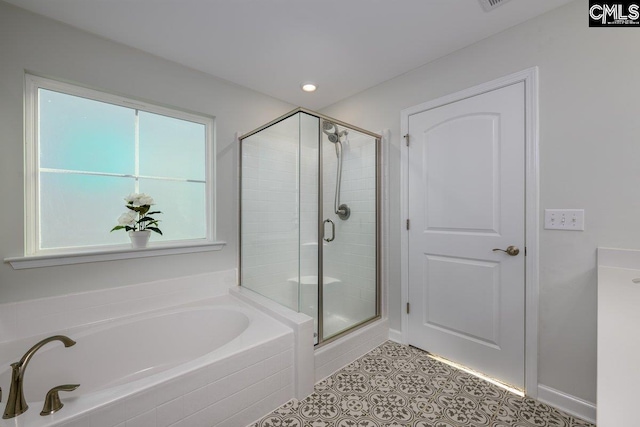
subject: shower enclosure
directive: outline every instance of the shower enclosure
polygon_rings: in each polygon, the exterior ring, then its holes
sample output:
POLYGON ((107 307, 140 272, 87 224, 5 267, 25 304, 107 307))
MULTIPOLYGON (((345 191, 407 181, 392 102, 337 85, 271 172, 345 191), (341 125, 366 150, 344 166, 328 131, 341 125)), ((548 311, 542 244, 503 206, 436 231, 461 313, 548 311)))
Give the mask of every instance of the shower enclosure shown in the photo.
POLYGON ((240 137, 240 284, 296 311, 304 313, 314 318, 316 344, 322 344, 380 317, 379 242, 379 207, 380 199, 379 170, 380 136, 314 112, 299 108, 259 128, 240 137))

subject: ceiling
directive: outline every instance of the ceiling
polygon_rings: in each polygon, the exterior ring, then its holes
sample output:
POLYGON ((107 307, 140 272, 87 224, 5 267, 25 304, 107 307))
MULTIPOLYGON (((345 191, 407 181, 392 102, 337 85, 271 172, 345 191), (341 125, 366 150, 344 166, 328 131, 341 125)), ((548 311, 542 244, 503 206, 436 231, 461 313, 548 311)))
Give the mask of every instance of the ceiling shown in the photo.
POLYGON ((484 12, 477 0, 108 0, 7 0, 13 4, 118 42, 140 49, 297 105, 317 110, 409 71, 438 58, 567 3, 572 0, 511 0, 490 12, 484 12), (300 85, 308 80, 319 85, 315 93, 301 92, 300 85))

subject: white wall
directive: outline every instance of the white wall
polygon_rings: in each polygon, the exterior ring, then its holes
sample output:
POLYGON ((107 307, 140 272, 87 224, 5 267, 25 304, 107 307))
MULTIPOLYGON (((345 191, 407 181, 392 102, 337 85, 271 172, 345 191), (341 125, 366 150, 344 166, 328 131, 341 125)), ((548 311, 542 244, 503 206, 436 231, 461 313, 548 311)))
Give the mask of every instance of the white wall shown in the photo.
POLYGON ((585 208, 587 229, 583 232, 540 231, 540 296, 539 383, 595 403, 596 393, 596 246, 635 248, 640 247, 640 115, 640 87, 637 83, 640 73, 640 56, 635 53, 640 42, 640 30, 631 28, 588 28, 587 1, 577 0, 568 5, 477 43, 325 109, 324 113, 372 130, 391 129, 392 143, 390 158, 392 223, 389 306, 391 328, 400 330, 400 233, 404 219, 400 217, 400 110, 533 66, 540 66, 540 140, 541 208, 585 208))
POLYGON ((109 41, 57 22, 0 2, 0 198, 3 202, 0 211, 0 258, 23 255, 23 94, 25 70, 50 77, 57 78, 107 91, 216 116, 218 238, 229 243, 222 251, 184 255, 96 263, 16 271, 8 264, 0 263, 0 303, 124 285, 199 273, 231 269, 237 266, 237 207, 236 196, 237 150, 233 133, 248 131, 294 108, 293 106, 247 89, 122 45, 109 41))

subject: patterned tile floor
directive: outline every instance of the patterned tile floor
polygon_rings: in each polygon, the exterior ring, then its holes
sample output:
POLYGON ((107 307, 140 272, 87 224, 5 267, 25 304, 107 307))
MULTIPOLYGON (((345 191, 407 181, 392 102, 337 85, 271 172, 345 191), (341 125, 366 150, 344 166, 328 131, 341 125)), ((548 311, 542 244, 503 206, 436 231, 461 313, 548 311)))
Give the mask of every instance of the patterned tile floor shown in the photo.
POLYGON ((474 376, 427 357, 425 351, 388 341, 316 385, 315 392, 302 401, 292 400, 249 427, 457 427, 461 426, 522 427, 593 427, 593 425, 529 398, 522 398, 474 376))

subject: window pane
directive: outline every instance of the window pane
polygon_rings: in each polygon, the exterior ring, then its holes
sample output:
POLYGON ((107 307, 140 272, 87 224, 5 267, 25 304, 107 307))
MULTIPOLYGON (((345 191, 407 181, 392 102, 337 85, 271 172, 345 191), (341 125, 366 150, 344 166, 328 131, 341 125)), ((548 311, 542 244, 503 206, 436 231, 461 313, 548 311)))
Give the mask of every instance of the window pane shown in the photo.
POLYGON ((124 197, 134 191, 134 178, 128 178, 52 173, 40 173, 41 248, 45 249, 76 246, 110 245, 128 243, 130 240, 124 231, 109 232, 117 223, 118 217, 126 210, 124 197))
POLYGON ((139 117, 140 175, 179 178, 197 180, 205 180, 205 125, 141 111, 139 117))
POLYGON ((208 226, 211 222, 207 216, 208 197, 207 168, 214 165, 207 163, 209 120, 203 117, 207 124, 192 122, 191 115, 138 103, 133 109, 124 98, 116 102, 112 96, 102 96, 100 92, 78 88, 58 82, 51 87, 47 79, 30 77, 28 87, 29 100, 35 90, 37 102, 30 112, 36 115, 34 156, 28 164, 38 163, 39 170, 28 173, 27 186, 35 192, 34 209, 27 215, 39 215, 37 228, 31 232, 37 239, 37 247, 27 247, 27 253, 60 248, 77 248, 129 244, 130 240, 124 231, 110 233, 122 213, 126 211, 124 197, 133 192, 146 192, 156 199, 158 209, 165 212, 157 217, 165 236, 153 234, 151 242, 207 239, 208 226), (159 114, 139 110, 163 111, 159 114), (129 175, 124 177, 107 175, 129 175))
POLYGON ((135 110, 128 108, 39 88, 39 143, 41 167, 74 170, 129 174, 134 174, 135 146, 135 110))
POLYGON ((140 191, 153 197, 156 203, 152 210, 158 210, 164 213, 153 217, 161 220, 160 225, 163 235, 152 233, 151 241, 183 240, 190 239, 206 239, 205 217, 206 213, 205 204, 205 183, 180 182, 160 180, 140 179, 140 191))

